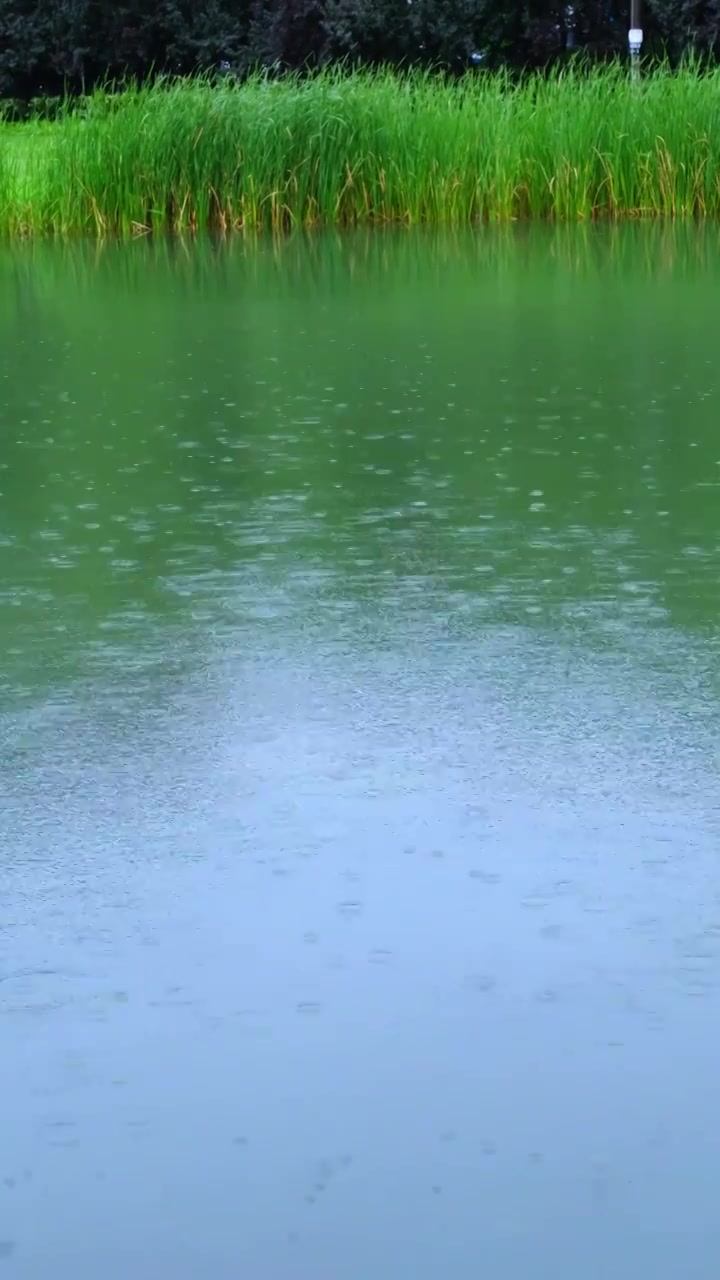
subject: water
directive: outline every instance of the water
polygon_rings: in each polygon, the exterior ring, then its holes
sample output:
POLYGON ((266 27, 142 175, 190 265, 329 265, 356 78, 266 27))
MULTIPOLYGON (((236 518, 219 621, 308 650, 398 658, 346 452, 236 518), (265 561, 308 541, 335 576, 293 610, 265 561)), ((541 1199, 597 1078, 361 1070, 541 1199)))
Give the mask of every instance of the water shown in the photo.
POLYGON ((0 251, 0 602, 2 609, 0 808, 0 1274, 10 1280, 270 1277, 274 1280, 541 1279, 714 1280, 718 1252, 716 1095, 720 962, 717 613, 720 473, 716 339, 718 234, 640 228, 441 237, 398 234, 241 245, 28 246, 0 251))

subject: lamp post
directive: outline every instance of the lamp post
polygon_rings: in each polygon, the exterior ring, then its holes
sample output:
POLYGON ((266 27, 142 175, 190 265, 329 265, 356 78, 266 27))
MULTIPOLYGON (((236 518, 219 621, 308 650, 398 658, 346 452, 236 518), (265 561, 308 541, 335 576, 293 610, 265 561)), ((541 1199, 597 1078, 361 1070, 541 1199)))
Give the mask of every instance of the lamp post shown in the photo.
POLYGON ((564 12, 566 42, 565 47, 567 51, 575 51, 577 48, 576 35, 576 27, 575 6, 570 3, 566 5, 564 12))
POLYGON ((640 70, 640 57, 643 40, 643 31, 641 25, 641 6, 642 0, 630 0, 630 28, 628 34, 628 43, 630 58, 632 79, 638 79, 640 70))

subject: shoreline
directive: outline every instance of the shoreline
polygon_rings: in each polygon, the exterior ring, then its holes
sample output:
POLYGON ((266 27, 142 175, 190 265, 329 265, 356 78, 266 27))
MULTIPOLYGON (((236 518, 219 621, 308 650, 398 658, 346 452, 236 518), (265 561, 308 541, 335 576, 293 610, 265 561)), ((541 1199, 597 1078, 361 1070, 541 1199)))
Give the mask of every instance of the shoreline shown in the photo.
POLYGON ((391 72, 325 73, 304 80, 255 78, 239 85, 190 80, 132 87, 116 97, 99 90, 87 100, 82 113, 65 112, 56 122, 0 123, 0 235, 6 239, 42 235, 138 236, 152 232, 253 231, 394 225, 451 227, 518 222, 585 222, 633 219, 705 219, 720 216, 720 71, 656 70, 638 84, 618 65, 510 80, 505 74, 469 75, 455 82, 422 72, 403 76, 391 72))

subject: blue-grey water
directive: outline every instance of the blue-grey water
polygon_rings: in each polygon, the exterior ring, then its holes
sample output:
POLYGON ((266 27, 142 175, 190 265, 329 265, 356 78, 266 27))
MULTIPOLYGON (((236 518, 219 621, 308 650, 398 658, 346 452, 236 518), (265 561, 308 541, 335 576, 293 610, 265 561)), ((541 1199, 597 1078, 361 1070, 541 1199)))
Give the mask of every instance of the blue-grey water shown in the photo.
POLYGON ((719 1256, 717 1082, 720 1041, 720 807, 718 801, 720 498, 717 239, 712 233, 638 228, 457 236, 384 235, 219 245, 27 246, 0 249, 0 1246, 1 1280, 237 1280, 715 1280, 719 1256))

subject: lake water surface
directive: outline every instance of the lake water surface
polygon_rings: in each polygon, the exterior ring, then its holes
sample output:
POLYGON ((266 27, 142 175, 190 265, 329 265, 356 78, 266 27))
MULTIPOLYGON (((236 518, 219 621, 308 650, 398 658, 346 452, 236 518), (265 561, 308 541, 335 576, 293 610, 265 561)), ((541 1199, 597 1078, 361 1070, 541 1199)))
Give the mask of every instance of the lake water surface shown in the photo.
POLYGON ((715 1280, 720 1256, 718 1082, 720 1058, 720 804, 718 797, 720 558, 719 234, 639 228, 450 236, 397 234, 235 243, 0 248, 0 1277, 44 1280, 715 1280))

